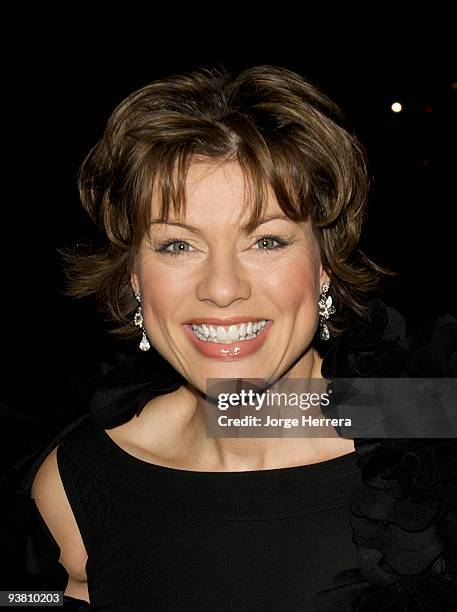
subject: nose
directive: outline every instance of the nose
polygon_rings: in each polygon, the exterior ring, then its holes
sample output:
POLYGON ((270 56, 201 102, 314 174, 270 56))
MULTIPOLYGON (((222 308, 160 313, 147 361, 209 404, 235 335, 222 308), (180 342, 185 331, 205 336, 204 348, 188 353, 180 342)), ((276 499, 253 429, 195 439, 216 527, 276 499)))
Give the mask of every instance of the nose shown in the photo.
POLYGON ((229 306, 237 300, 248 300, 252 291, 252 286, 248 276, 248 271, 242 267, 238 258, 232 254, 219 251, 210 257, 203 272, 203 276, 198 283, 196 292, 198 300, 211 302, 221 308, 229 306))

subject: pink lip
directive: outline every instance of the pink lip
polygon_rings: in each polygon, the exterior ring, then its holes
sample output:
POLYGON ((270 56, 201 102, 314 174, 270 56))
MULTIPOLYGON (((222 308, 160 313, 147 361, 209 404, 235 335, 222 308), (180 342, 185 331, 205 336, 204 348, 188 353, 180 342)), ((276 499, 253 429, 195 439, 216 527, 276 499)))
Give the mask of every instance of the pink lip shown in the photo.
POLYGON ((184 324, 186 325, 206 323, 223 326, 245 322, 252 321, 252 322, 261 321, 263 318, 253 317, 233 317, 224 319, 220 318, 213 318, 198 318, 186 321, 184 324))
MULTIPOLYGON (((270 329, 272 325, 272 321, 268 321, 265 326, 261 334, 250 340, 236 341, 230 344, 225 344, 210 342, 206 342, 198 339, 192 331, 191 325, 184 325, 184 330, 187 336, 199 352, 204 355, 217 360, 230 361, 237 360, 247 356, 259 350, 265 343, 269 334, 270 329)), ((210 319, 204 320, 209 323, 213 321, 210 319)))

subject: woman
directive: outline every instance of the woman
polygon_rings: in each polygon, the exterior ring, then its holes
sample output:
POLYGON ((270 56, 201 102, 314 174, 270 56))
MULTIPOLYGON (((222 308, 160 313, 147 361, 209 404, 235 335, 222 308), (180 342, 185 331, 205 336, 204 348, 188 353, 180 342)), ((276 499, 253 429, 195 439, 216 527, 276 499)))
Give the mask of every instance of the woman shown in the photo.
POLYGON ((234 77, 224 70, 202 69, 156 81, 129 96, 112 113, 103 136, 84 160, 79 181, 82 204, 106 239, 96 252, 66 253, 71 296, 93 295, 115 324, 111 331, 138 345, 136 356, 119 355, 116 366, 104 365, 103 379, 92 399, 89 413, 65 429, 37 458, 20 488, 30 503, 36 522, 29 529, 31 575, 48 572, 48 584, 63 585, 67 608, 103 610, 400 610, 407 609, 452 610, 457 600, 455 522, 456 440, 355 440, 338 436, 208 436, 205 416, 208 379, 261 379, 276 383, 298 378, 304 382, 354 376, 450 376, 455 374, 457 321, 448 315, 436 320, 422 337, 406 337, 403 318, 375 296, 381 276, 390 273, 367 258, 358 247, 370 184, 364 150, 346 125, 339 108, 312 84, 285 68, 257 65, 234 77), (442 357, 440 372, 428 372, 427 350, 442 357), (417 474, 432 463, 436 471, 419 488, 417 474))

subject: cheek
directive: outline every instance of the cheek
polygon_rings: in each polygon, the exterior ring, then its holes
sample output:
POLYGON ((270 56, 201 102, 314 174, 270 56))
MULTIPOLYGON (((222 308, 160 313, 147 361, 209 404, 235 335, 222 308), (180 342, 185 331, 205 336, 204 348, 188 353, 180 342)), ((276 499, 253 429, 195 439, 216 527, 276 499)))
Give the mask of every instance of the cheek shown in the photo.
POLYGON ((177 308, 182 301, 185 290, 176 279, 171 276, 168 270, 160 266, 149 267, 145 266, 141 271, 140 276, 140 281, 142 288, 142 296, 143 312, 145 316, 160 320, 177 308))
POLYGON ((299 258, 288 261, 288 265, 280 266, 275 271, 272 266, 267 275, 263 275, 263 286, 271 294, 273 301, 280 304, 285 309, 297 309, 301 306, 307 307, 315 302, 317 304, 319 292, 319 267, 312 262, 299 258))

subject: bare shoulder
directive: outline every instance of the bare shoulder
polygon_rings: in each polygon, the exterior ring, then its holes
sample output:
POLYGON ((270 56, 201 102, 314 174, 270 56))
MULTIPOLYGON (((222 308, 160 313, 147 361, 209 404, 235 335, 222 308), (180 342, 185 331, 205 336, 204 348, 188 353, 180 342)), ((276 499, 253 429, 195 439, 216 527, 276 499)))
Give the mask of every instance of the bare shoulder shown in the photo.
POLYGON ((31 489, 31 496, 46 524, 57 543, 60 549, 60 556, 59 560, 69 575, 69 581, 64 594, 85 600, 89 602, 87 587, 86 563, 88 556, 75 518, 66 494, 60 475, 57 462, 57 445, 47 456, 41 464, 34 478, 31 489))

